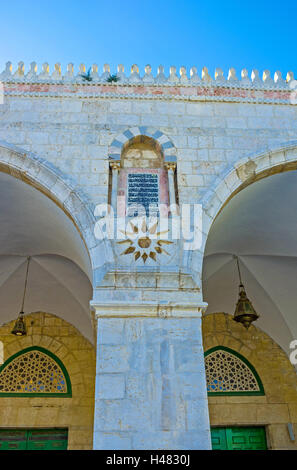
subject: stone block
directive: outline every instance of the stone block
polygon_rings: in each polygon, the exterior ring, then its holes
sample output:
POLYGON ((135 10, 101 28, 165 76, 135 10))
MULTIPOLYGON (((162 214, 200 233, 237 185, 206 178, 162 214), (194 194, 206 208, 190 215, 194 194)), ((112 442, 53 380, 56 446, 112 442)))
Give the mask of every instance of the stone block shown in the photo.
MULTIPOLYGON (((270 446, 272 449, 279 450, 296 450, 297 448, 296 442, 291 442, 287 426, 286 424, 279 425, 273 424, 268 426, 268 434, 270 446)), ((295 426, 295 432, 296 430, 296 424, 295 426)))
POLYGON ((257 406, 257 422, 260 423, 286 423, 290 421, 288 412, 288 408, 286 404, 270 404, 272 405, 267 404, 263 404, 257 406))
POLYGON ((155 105, 155 110, 156 114, 180 115, 186 114, 185 113, 185 104, 183 103, 171 102, 173 103, 161 102, 156 102, 155 105))
POLYGON ((207 430, 209 421, 207 398, 206 399, 196 400, 189 400, 186 402, 187 424, 187 430, 196 431, 198 426, 201 426, 201 422, 205 424, 205 430, 207 430))
POLYGON ((247 125, 246 119, 245 118, 237 117, 227 117, 226 119, 227 127, 232 129, 236 128, 237 129, 246 129, 247 125))
POLYGON ((184 175, 183 179, 184 181, 184 185, 187 186, 203 186, 204 184, 204 180, 203 176, 199 175, 184 175))
POLYGON ((154 102, 152 101, 133 101, 132 104, 132 111, 133 113, 141 115, 142 114, 154 114, 155 109, 154 102))
POLYGON ((115 113, 119 114, 124 113, 131 113, 132 107, 132 102, 131 102, 127 100, 111 100, 109 104, 109 112, 111 113, 115 113))
POLYGON ((97 376, 96 387, 96 399, 120 399, 124 397, 125 393, 125 376, 122 374, 100 374, 97 376))
POLYGON ((191 115, 206 116, 214 116, 214 108, 213 104, 209 103, 188 103, 186 106, 186 110, 187 114, 191 115))
POLYGON ((129 353, 127 347, 123 346, 115 345, 105 345, 99 344, 98 350, 97 373, 112 373, 127 372, 129 369, 129 353))
POLYGON ((132 440, 130 436, 125 433, 116 433, 118 432, 111 433, 98 431, 94 431, 94 441, 93 450, 116 450, 114 451, 122 450, 128 450, 132 449, 132 440))
POLYGON ((172 450, 173 448, 177 450, 210 450, 211 448, 210 433, 208 428, 193 432, 181 432, 177 437, 175 431, 159 431, 152 433, 147 433, 145 436, 140 433, 133 435, 133 448, 145 450, 145 449, 164 450, 172 450))
MULTIPOLYGON (((189 373, 193 372, 194 373, 198 371, 204 375, 204 363, 200 364, 197 360, 199 356, 203 351, 201 343, 198 338, 192 337, 188 334, 188 338, 180 338, 186 341, 188 340, 188 344, 183 344, 180 342, 176 341, 175 354, 175 363, 176 371, 180 373, 189 373), (182 346, 182 350, 180 349, 182 346)), ((178 333, 177 336, 178 339, 178 333)))
POLYGON ((98 318, 98 343, 103 345, 107 344, 120 345, 124 343, 124 337, 123 333, 124 325, 125 320, 121 318, 98 318))
POLYGON ((97 417, 96 430, 113 432, 117 431, 126 432, 135 431, 139 432, 140 428, 144 429, 144 422, 145 424, 145 428, 149 433, 151 426, 150 424, 151 420, 151 408, 149 403, 138 402, 134 400, 123 399, 121 400, 108 400, 104 409, 104 414, 101 415, 101 420, 97 417))

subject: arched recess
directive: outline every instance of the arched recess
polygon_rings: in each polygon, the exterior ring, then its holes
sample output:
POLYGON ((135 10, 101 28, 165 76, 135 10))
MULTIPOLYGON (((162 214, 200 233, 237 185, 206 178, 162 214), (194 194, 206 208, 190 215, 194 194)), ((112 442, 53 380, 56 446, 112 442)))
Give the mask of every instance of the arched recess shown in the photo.
POLYGON ((72 397, 72 389, 69 375, 62 361, 52 352, 40 346, 31 346, 16 353, 8 358, 0 368, 0 397, 57 397, 61 398, 72 397))
MULTIPOLYGON (((290 201, 297 200, 292 191, 296 186, 294 180, 297 174, 297 142, 290 142, 282 147, 246 158, 236 163, 220 176, 201 202, 203 206, 203 243, 200 251, 192 255, 192 267, 195 271, 199 282, 203 275, 203 298, 210 304, 206 313, 222 310, 233 314, 238 294, 238 276, 234 255, 239 256, 240 264, 247 293, 261 317, 256 324, 268 334, 289 354, 291 341, 296 337, 297 327, 292 306, 295 304, 293 280, 295 276, 293 272, 295 252, 290 253, 283 248, 289 244, 292 248, 296 245, 294 238, 295 228, 289 227, 295 220, 294 209, 290 201), (251 223, 246 222, 256 206, 260 210, 266 197, 268 206, 274 216, 270 226, 270 234, 274 235, 274 242, 283 240, 282 246, 273 252, 273 245, 263 232, 262 245, 251 245, 251 233, 246 230, 246 226, 260 230, 257 222, 261 219, 254 217, 251 223), (219 225, 221 229, 220 244, 217 244, 218 250, 214 250, 213 234, 219 225), (232 231, 233 224, 240 226, 239 219, 246 231, 238 232, 232 231), (291 233, 290 239, 277 237, 279 227, 283 228, 282 234, 291 233), (235 239, 246 243, 245 249, 240 252, 239 245, 234 243, 235 239), (211 282, 216 288, 215 303, 214 296, 209 293, 211 282), (228 229, 222 233, 222 217, 228 229), (274 260, 270 260, 265 251, 269 251, 274 260), (247 242, 253 250, 246 250, 247 242), (214 252, 221 258, 214 259, 214 252), (278 220, 278 214, 282 214, 282 220, 278 220), (289 218, 290 224, 286 223, 285 217, 289 218), (281 209, 282 200, 286 202, 281 209), (226 213, 230 223, 227 225, 226 213), (281 190, 277 192, 279 183, 281 190), (269 207, 269 197, 272 201, 269 207), (231 212, 236 207, 237 212, 231 212), (225 302, 228 297, 228 307, 225 302), (287 211, 291 207, 291 214, 287 211)), ((218 241, 218 235, 214 238, 218 241)))
MULTIPOLYGON (((296 442, 291 441, 287 428, 288 421, 295 423, 295 415, 290 412, 295 409, 297 401, 297 376, 294 368, 286 354, 273 339, 259 328, 256 323, 247 330, 241 325, 233 321, 232 315, 220 311, 212 314, 203 316, 202 321, 203 345, 205 351, 221 346, 231 349, 245 358, 255 369, 259 375, 265 391, 265 395, 259 396, 234 396, 230 395, 220 396, 208 396, 208 402, 210 422, 212 427, 266 426, 269 443, 269 447, 273 449, 296 449, 296 442), (290 410, 289 420, 287 411, 279 415, 280 406, 285 410, 290 410)), ((296 424, 294 428, 296 433, 296 424)))
POLYGON ((195 202, 202 205, 202 240, 200 248, 191 252, 188 250, 185 263, 191 271, 194 280, 199 287, 202 287, 201 281, 204 252, 206 243, 210 229, 216 217, 227 203, 240 191, 254 182, 267 176, 283 172, 297 169, 297 141, 290 141, 279 146, 271 148, 249 155, 230 165, 219 175, 215 178, 210 187, 205 193, 201 199, 195 202))
MULTIPOLYGON (((178 193, 176 173, 176 150, 172 141, 164 133, 157 129, 145 126, 140 126, 127 129, 115 138, 110 145, 108 154, 110 162, 109 200, 113 209, 121 217, 133 217, 137 215, 158 215, 166 217, 170 214, 176 214, 178 201, 178 193)), ((131 258, 136 269, 139 267, 151 269, 155 264, 164 263, 169 264, 172 258, 174 245, 171 241, 167 243, 173 247, 166 246, 166 250, 158 246, 155 252, 150 245, 146 246, 137 245, 136 252, 134 247, 130 247, 124 250, 120 243, 127 243, 123 241, 116 244, 117 259, 120 266, 131 266, 131 258)), ((157 226, 148 228, 145 224, 138 231, 140 238, 147 237, 150 230, 157 230, 157 226)))
POLYGON ((3 308, 0 323, 12 321, 20 310, 22 292, 26 270, 27 256, 31 256, 28 289, 31 275, 35 276, 36 284, 26 298, 25 314, 30 312, 45 311, 57 315, 76 326, 84 336, 93 341, 93 330, 89 302, 92 297, 92 287, 100 282, 113 258, 108 239, 97 240, 94 235, 95 218, 93 205, 83 193, 75 187, 75 183, 51 164, 38 156, 0 140, 0 189, 2 193, 0 204, 1 225, 0 242, 0 255, 5 267, 1 270, 0 283, 0 295, 3 308), (41 281, 48 292, 46 297, 40 287, 41 281), (31 217, 26 224, 25 214, 31 217), (13 280, 8 288, 8 280, 13 280), (67 294, 69 302, 64 301, 67 294), (81 296, 80 286, 84 289, 81 296), (32 302, 29 301, 32 293, 32 302))
POLYGON ((174 145, 170 138, 164 134, 164 133, 157 129, 145 126, 140 126, 138 127, 134 127, 127 129, 116 137, 112 142, 108 150, 108 154, 110 159, 116 160, 120 160, 124 149, 128 142, 136 137, 140 136, 144 136, 155 141, 159 145, 160 149, 164 156, 164 162, 176 162, 176 150, 174 145))
POLYGON ((81 189, 78 188, 72 178, 64 174, 51 163, 31 152, 25 150, 1 140, 0 141, 0 172, 6 173, 32 186, 50 198, 67 216, 73 223, 79 233, 88 253, 89 259, 89 263, 85 265, 84 269, 91 281, 99 283, 107 270, 107 266, 113 262, 113 253, 108 239, 99 240, 94 237, 94 228, 96 221, 94 214, 94 206, 81 189))
POLYGON ((72 397, 66 397, 60 393, 60 397, 50 396, 37 397, 33 394, 19 399, 15 396, 0 398, 0 417, 1 427, 13 429, 20 428, 28 429, 33 428, 46 428, 50 427, 61 428, 68 428, 68 449, 92 449, 93 435, 96 356, 95 348, 85 336, 73 326, 72 322, 68 322, 55 315, 42 312, 38 312, 26 315, 27 336, 18 337, 10 334, 14 324, 14 320, 0 327, 0 340, 4 345, 4 361, 31 347, 47 351, 62 362, 70 378, 72 397))
POLYGON ((261 179, 274 174, 297 169, 297 141, 293 141, 285 144, 275 149, 268 149, 262 152, 251 155, 241 159, 225 170, 222 174, 217 177, 212 186, 206 193, 200 202, 203 207, 203 236, 202 253, 204 250, 206 241, 211 225, 216 217, 222 209, 236 194, 249 185, 261 179))

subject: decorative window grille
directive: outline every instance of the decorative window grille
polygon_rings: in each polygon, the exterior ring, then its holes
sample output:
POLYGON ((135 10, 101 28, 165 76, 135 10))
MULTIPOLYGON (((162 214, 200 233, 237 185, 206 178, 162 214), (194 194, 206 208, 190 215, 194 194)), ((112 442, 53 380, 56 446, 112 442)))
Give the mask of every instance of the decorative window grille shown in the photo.
POLYGON ((54 354, 40 347, 30 347, 19 352, 8 359, 0 368, 0 396, 30 396, 34 395, 41 396, 71 396, 71 385, 69 376, 62 362, 54 354))
POLYGON ((264 389, 261 381, 254 367, 242 356, 238 353, 226 347, 219 346, 208 350, 205 354, 205 364, 207 387, 208 394, 216 396, 219 395, 264 395, 264 389))

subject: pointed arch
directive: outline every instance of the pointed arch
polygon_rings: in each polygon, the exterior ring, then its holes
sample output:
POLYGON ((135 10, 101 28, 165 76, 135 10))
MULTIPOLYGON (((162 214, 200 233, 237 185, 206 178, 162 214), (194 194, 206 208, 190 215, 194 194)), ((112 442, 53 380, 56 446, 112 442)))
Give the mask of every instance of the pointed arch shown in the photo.
POLYGON ((58 168, 50 162, 32 152, 27 151, 15 145, 9 143, 0 139, 0 172, 6 173, 30 185, 48 197, 67 215, 74 225, 78 232, 87 251, 89 259, 85 271, 89 277, 90 281, 94 283, 99 283, 104 276, 110 266, 114 261, 114 256, 110 241, 105 238, 99 240, 95 237, 94 228, 97 220, 94 213, 95 206, 88 195, 79 187, 73 178, 65 174, 58 168))
POLYGON ((72 397, 72 389, 69 375, 62 361, 54 354, 50 351, 40 346, 31 346, 20 351, 8 358, 0 368, 0 397, 12 397, 72 397))
POLYGON ((295 170, 297 169, 297 141, 290 141, 274 148, 269 148, 265 149, 261 152, 254 153, 242 158, 238 161, 232 164, 219 175, 215 179, 210 189, 207 190, 199 201, 203 205, 204 213, 203 230, 205 234, 202 250, 204 250, 207 236, 214 220, 224 207, 236 194, 249 185, 261 179, 278 173, 295 170))
POLYGON ((257 372, 253 366, 246 358, 236 351, 224 346, 216 346, 205 352, 205 366, 207 386, 208 396, 215 396, 261 395, 265 394, 262 382, 257 372))
POLYGON ((202 221, 203 233, 201 246, 198 250, 188 253, 188 266, 197 285, 201 287, 201 277, 204 253, 207 240, 210 230, 216 217, 230 200, 243 189, 256 181, 274 174, 288 171, 297 170, 297 141, 290 141, 270 148, 268 147, 260 151, 248 155, 233 163, 223 170, 223 172, 215 178, 211 185, 197 202, 202 205, 203 210, 202 221))

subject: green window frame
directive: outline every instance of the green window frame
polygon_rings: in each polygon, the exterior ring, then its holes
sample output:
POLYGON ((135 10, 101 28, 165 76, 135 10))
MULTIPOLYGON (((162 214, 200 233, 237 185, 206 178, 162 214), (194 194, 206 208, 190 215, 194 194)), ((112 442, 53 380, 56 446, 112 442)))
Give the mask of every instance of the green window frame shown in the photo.
POLYGON ((48 350, 42 347, 38 346, 31 346, 20 351, 9 357, 0 367, 0 375, 11 362, 17 358, 29 352, 33 351, 37 351, 41 352, 45 355, 52 359, 60 368, 65 378, 66 384, 66 392, 3 392, 0 391, 0 398, 3 397, 51 397, 68 398, 72 397, 72 388, 70 378, 66 368, 63 363, 55 354, 48 350))
POLYGON ((257 383, 259 390, 255 391, 230 391, 214 392, 208 391, 208 396, 245 396, 261 396, 265 395, 263 384, 256 370, 252 364, 243 356, 239 353, 230 348, 223 346, 217 346, 208 350, 204 353, 205 358, 212 353, 216 351, 221 350, 229 353, 229 354, 233 355, 243 362, 247 366, 254 377, 257 383))

